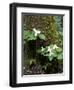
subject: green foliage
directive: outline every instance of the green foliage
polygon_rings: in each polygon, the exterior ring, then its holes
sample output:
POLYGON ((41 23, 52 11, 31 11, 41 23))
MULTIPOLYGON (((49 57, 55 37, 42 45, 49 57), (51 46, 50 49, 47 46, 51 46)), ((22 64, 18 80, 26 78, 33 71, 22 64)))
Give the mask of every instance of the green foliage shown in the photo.
POLYGON ((45 56, 50 60, 48 61, 52 61, 55 57, 57 60, 63 60, 63 55, 62 48, 58 47, 55 45, 52 45, 48 46, 44 47, 46 48, 42 47, 40 48, 42 49, 37 50, 37 52, 44 56, 45 56))
POLYGON ((36 36, 35 37, 35 33, 36 32, 32 31, 26 30, 28 31, 24 31, 24 38, 26 41, 35 40, 38 38, 42 40, 45 40, 46 39, 45 35, 41 33, 36 36))
POLYGON ((58 53, 57 59, 59 60, 63 60, 63 54, 62 51, 59 55, 58 53))
POLYGON ((26 41, 35 40, 38 38, 34 36, 34 32, 32 31, 24 31, 24 38, 26 41))

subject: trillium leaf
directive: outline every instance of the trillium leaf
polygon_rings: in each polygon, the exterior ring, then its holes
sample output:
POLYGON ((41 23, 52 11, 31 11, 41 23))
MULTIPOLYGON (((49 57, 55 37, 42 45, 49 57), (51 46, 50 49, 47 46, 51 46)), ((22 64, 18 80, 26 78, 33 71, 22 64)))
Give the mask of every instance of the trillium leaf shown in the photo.
POLYGON ((57 59, 59 60, 63 60, 63 53, 62 53, 58 55, 57 59))
POLYGON ((60 48, 56 48, 56 52, 61 52, 63 50, 60 48))
POLYGON ((28 41, 32 40, 36 40, 38 38, 34 36, 34 32, 32 31, 24 31, 24 39, 26 39, 28 41))
POLYGON ((39 34, 39 38, 43 40, 47 39, 46 38, 44 34, 39 34))

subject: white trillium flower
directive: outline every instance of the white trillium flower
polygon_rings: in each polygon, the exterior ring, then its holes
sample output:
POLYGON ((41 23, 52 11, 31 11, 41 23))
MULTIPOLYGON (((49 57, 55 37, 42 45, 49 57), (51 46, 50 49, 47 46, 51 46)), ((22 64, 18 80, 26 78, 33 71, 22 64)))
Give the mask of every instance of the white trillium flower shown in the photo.
POLYGON ((52 50, 49 45, 47 52, 48 51, 50 56, 54 54, 52 51, 52 50))
POLYGON ((52 50, 49 46, 47 51, 51 53, 52 50))
POLYGON ((38 30, 37 31, 34 27, 33 30, 35 32, 35 36, 36 36, 42 32, 38 30))
POLYGON ((54 45, 53 48, 54 49, 58 48, 57 45, 54 45))

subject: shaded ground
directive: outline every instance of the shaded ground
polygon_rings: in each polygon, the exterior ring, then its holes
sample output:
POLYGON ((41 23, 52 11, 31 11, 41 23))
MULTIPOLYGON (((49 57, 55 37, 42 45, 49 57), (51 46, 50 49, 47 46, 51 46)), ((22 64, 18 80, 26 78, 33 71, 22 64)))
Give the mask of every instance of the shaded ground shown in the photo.
POLYGON ((45 70, 45 67, 41 67, 43 66, 36 64, 38 65, 31 65, 27 70, 25 67, 24 71, 24 75, 28 75, 41 74, 53 74, 62 73, 63 71, 63 64, 60 64, 56 66, 54 62, 51 64, 49 64, 46 68, 45 70))

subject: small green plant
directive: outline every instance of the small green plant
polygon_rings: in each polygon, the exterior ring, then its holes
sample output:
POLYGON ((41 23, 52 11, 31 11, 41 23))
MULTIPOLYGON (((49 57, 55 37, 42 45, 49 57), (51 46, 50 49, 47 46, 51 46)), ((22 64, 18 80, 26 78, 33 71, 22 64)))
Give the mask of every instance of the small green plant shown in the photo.
POLYGON ((26 41, 35 40, 38 38, 42 40, 45 40, 46 38, 44 34, 42 33, 40 32, 42 31, 36 30, 34 27, 32 31, 26 30, 28 31, 24 31, 24 38, 26 41))
POLYGON ((57 60, 63 60, 63 53, 62 48, 61 48, 54 44, 55 45, 50 45, 45 47, 41 47, 41 49, 37 50, 37 53, 39 53, 44 56, 45 56, 50 60, 48 61, 52 61, 55 57, 57 60))

